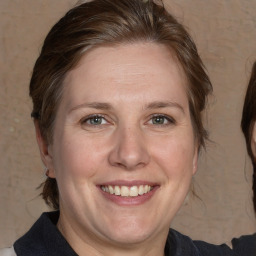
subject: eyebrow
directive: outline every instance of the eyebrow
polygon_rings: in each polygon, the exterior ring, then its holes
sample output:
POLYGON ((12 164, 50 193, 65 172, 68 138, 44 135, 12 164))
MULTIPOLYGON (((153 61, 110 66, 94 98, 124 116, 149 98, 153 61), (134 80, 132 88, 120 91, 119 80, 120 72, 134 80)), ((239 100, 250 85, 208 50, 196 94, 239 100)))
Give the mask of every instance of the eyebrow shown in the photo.
POLYGON ((84 103, 76 106, 71 109, 70 112, 71 112, 78 109, 83 108, 92 108, 102 110, 108 110, 112 109, 112 108, 111 104, 107 103, 95 102, 92 102, 88 103, 84 103))
POLYGON ((156 101, 151 103, 146 106, 146 109, 152 109, 163 108, 174 107, 180 109, 184 114, 184 109, 181 105, 176 102, 166 101, 167 102, 163 101, 165 102, 160 101, 156 101))
MULTIPOLYGON (((181 105, 176 102, 164 101, 154 101, 156 102, 152 102, 145 106, 144 109, 155 109, 173 107, 180 109, 184 114, 184 109, 181 105)), ((109 110, 113 109, 113 108, 110 103, 95 102, 91 102, 89 103, 84 103, 76 106, 71 109, 70 112, 82 108, 92 108, 100 110, 109 110)))

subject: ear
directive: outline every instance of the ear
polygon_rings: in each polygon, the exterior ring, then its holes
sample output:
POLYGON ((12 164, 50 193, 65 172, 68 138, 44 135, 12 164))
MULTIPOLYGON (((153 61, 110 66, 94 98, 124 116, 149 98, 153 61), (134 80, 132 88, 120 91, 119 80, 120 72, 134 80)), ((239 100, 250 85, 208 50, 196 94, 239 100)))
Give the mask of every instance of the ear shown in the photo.
POLYGON ((252 152, 254 156, 255 160, 256 158, 256 121, 255 121, 253 126, 251 140, 251 146, 252 152))
POLYGON ((198 165, 198 154, 199 152, 198 143, 196 143, 194 152, 193 161, 193 167, 192 174, 195 175, 197 171, 198 165))
POLYGON ((36 121, 35 119, 34 124, 36 135, 36 137, 40 152, 41 159, 43 163, 48 170, 47 176, 51 178, 55 178, 55 174, 54 172, 52 154, 50 149, 50 145, 48 145, 48 144, 42 136, 39 126, 37 119, 36 121))

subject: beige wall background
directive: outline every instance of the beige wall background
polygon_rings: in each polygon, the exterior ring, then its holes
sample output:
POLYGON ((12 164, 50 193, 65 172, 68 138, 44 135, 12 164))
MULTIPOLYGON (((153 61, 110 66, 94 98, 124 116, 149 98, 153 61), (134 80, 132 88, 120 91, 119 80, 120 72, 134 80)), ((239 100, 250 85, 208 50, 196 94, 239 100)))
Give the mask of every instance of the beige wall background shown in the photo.
MULTIPOLYGON (((214 96, 210 101, 206 122, 212 142, 207 144, 207 152, 201 154, 199 170, 194 179, 194 187, 201 200, 189 196, 173 223, 173 227, 195 239, 200 239, 215 243, 228 242, 232 237, 256 231, 256 225, 251 202, 251 164, 247 157, 243 138, 240 129, 240 120, 243 100, 247 82, 249 78, 251 66, 256 56, 256 1, 232 0, 166 0, 166 5, 189 30, 197 44, 201 56, 207 68, 214 87, 214 96)), ((36 188, 44 179, 44 172, 36 145, 35 136, 30 116, 31 104, 28 94, 28 85, 33 65, 37 57, 44 38, 51 26, 70 8, 75 4, 77 0, 0 0, 0 178, 0 247, 10 245, 27 230, 43 211, 48 209, 38 196, 39 192, 36 188)))

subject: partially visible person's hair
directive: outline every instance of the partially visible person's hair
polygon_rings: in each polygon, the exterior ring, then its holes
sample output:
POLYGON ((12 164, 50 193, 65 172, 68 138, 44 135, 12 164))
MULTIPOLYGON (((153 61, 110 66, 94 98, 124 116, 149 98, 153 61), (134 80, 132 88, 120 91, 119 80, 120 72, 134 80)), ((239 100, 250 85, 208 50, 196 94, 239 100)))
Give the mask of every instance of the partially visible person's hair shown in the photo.
POLYGON ((256 156, 253 154, 251 141, 252 142, 253 129, 256 119, 256 62, 254 62, 254 64, 252 68, 251 75, 248 86, 244 102, 241 124, 241 126, 242 130, 245 137, 246 142, 247 150, 252 162, 253 168, 253 187, 252 185, 253 193, 253 202, 255 211, 256 213, 256 156))
MULTIPOLYGON (((177 57, 186 75, 188 84, 187 88, 191 119, 193 125, 194 133, 198 143, 198 148, 205 145, 205 140, 207 137, 207 133, 203 126, 201 113, 204 109, 206 104, 207 96, 212 90, 212 85, 205 71, 204 66, 198 54, 195 44, 183 26, 171 15, 167 12, 162 4, 157 4, 152 0, 145 1, 141 0, 93 0, 77 6, 72 9, 54 25, 45 39, 40 55, 35 64, 30 84, 30 95, 33 101, 33 107, 32 116, 38 124, 41 133, 44 140, 50 145, 53 141, 53 134, 54 122, 57 110, 61 100, 63 89, 63 82, 67 74, 76 66, 87 50, 93 47, 107 44, 111 45, 141 42, 148 42, 162 44, 169 48, 177 57)), ((42 195, 47 204, 51 205, 54 209, 59 209, 58 194, 58 189, 55 179, 48 178, 45 182, 42 195)))

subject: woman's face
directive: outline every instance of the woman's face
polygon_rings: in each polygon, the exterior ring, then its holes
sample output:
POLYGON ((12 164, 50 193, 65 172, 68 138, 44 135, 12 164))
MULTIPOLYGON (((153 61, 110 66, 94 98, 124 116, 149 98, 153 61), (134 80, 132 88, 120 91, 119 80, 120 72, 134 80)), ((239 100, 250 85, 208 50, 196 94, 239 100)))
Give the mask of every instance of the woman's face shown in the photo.
POLYGON ((182 204, 189 189, 192 176, 196 171, 197 163, 197 145, 194 135, 190 116, 187 93, 187 82, 183 71, 175 57, 165 46, 152 43, 135 43, 110 47, 104 46, 95 48, 86 53, 76 68, 69 73, 64 82, 64 94, 56 116, 53 142, 43 153, 43 159, 50 171, 50 176, 57 179, 60 197, 60 223, 67 231, 67 236, 77 235, 86 239, 96 241, 124 244, 152 241, 160 236, 166 237, 171 221, 182 204))

